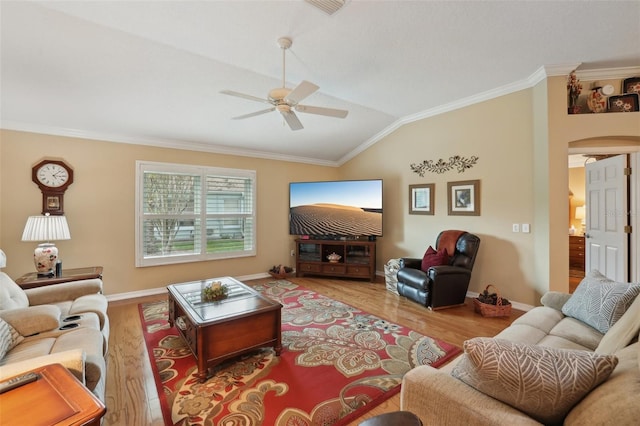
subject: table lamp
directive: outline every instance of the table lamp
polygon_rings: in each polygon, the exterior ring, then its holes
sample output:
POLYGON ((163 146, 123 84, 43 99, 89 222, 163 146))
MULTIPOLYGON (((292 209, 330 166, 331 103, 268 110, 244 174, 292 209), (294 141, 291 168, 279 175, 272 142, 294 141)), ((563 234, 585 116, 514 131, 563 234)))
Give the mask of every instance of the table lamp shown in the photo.
POLYGON ((585 217, 586 219, 586 211, 585 206, 580 206, 575 208, 575 219, 580 220, 581 220, 582 229, 581 230, 583 236, 585 234, 586 222, 585 217))
POLYGON ((38 245, 34 252, 34 263, 39 276, 52 276, 58 259, 58 249, 52 241, 57 240, 70 240, 70 233, 66 217, 62 215, 58 215, 52 216, 48 214, 37 216, 29 216, 23 232, 22 241, 47 241, 38 245))

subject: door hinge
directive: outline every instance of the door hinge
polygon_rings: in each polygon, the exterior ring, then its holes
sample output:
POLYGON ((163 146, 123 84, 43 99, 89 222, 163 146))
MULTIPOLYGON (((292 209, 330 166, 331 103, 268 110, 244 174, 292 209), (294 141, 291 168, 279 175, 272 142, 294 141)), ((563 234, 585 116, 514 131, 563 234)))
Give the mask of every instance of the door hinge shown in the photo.
POLYGON ((630 234, 631 232, 632 234, 632 226, 627 225, 625 226, 624 227, 624 233, 630 234))
POLYGON ((624 167, 624 175, 626 176, 630 176, 632 173, 632 169, 630 167, 626 167, 625 169, 624 167))

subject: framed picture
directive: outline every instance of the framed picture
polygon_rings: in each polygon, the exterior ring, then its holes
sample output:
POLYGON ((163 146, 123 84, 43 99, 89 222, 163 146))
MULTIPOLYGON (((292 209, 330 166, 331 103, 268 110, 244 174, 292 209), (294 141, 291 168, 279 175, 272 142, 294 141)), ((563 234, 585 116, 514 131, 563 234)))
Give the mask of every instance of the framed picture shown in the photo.
POLYGON ((609 107, 609 112, 628 112, 639 111, 639 93, 627 93, 626 94, 614 96, 610 96, 608 99, 609 107))
POLYGON ((448 215, 457 215, 480 216, 480 180, 472 180, 468 181, 447 182, 448 192, 448 215))
POLYGON ((414 185, 409 185, 409 214, 434 215, 434 202, 435 184, 418 184, 414 185))
POLYGON ((624 80, 623 81, 622 93, 636 93, 640 94, 640 77, 631 77, 633 78, 628 78, 624 80))

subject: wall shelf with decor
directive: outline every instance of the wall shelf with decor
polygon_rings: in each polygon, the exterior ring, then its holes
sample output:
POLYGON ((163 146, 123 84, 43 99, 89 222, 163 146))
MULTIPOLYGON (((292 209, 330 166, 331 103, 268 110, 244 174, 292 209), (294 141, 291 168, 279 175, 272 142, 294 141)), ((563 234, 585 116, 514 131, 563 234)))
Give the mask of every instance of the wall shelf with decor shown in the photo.
POLYGON ((640 77, 630 77, 619 80, 605 80, 581 82, 577 77, 574 71, 567 78, 567 110, 568 114, 572 115, 612 113, 631 113, 640 111, 640 77))
POLYGON ((373 282, 375 281, 376 241, 332 240, 322 240, 296 239, 296 277, 301 277, 307 275, 317 275, 356 278, 366 278, 373 282))

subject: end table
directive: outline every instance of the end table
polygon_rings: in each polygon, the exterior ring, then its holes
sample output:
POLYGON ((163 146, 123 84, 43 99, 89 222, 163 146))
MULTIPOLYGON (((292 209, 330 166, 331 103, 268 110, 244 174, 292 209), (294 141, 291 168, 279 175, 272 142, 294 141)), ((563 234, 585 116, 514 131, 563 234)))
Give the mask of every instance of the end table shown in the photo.
POLYGON ((84 386, 64 367, 60 364, 50 364, 30 371, 40 375, 38 380, 0 394, 0 408, 2 424, 9 423, 19 425, 79 425, 100 426, 101 419, 106 412, 105 405, 91 392, 84 386))
POLYGON ((15 280, 16 283, 23 289, 28 289, 45 286, 80 280, 102 278, 103 266, 94 266, 90 267, 63 269, 61 276, 39 277, 36 272, 26 274, 15 280))

